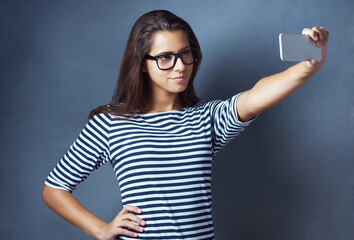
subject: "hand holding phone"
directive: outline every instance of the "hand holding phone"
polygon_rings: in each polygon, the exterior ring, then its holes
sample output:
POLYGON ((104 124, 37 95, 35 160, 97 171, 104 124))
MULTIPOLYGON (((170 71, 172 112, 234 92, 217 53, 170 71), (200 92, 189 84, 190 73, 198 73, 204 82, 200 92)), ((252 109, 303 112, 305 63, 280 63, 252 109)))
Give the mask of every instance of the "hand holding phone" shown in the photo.
POLYGON ((329 32, 326 28, 322 26, 323 27, 313 27, 312 29, 306 28, 302 29, 302 34, 294 35, 296 34, 280 34, 279 38, 280 52, 281 59, 284 61, 306 61, 310 60, 309 63, 314 66, 319 62, 322 63, 319 65, 323 66, 326 60, 327 44, 329 36, 329 32), (317 48, 313 47, 316 46, 317 48))
POLYGON ((279 36, 280 58, 284 61, 308 61, 311 59, 316 59, 319 63, 322 59, 321 47, 318 47, 315 41, 309 35, 305 34, 287 34, 281 33, 279 36))

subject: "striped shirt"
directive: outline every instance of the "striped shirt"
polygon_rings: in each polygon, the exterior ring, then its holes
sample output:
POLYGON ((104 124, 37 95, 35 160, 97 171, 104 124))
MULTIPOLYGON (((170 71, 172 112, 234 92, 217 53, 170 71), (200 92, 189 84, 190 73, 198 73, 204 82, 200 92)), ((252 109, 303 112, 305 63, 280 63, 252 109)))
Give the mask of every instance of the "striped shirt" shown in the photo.
MULTIPOLYGON (((45 184, 51 187, 66 190, 72 192, 80 182, 87 178, 92 171, 109 161, 113 167, 120 189, 123 206, 132 205, 141 208, 143 213, 139 215, 146 223, 143 233, 139 233, 139 239, 153 240, 162 239, 176 240, 183 239, 214 239, 214 233, 212 213, 211 177, 212 161, 216 153, 227 143, 240 133, 250 122, 244 123, 238 120, 236 106, 238 94, 225 101, 217 100, 208 102, 198 106, 158 113, 140 113, 133 118, 127 119, 108 114, 99 114, 90 119, 76 140, 46 179, 45 184)), ((122 236, 117 239, 136 239, 122 236)))

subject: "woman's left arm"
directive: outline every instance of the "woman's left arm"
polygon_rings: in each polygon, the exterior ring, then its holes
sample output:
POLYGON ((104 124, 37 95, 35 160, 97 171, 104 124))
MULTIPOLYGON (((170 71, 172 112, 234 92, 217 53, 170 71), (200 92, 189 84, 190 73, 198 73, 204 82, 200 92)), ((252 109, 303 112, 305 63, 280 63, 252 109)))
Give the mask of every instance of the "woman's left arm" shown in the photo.
POLYGON ((319 63, 315 58, 308 61, 301 62, 291 67, 280 73, 264 78, 257 82, 253 88, 241 94, 237 101, 237 111, 239 119, 244 122, 248 121, 252 119, 262 112, 274 106, 284 100, 302 86, 318 71, 324 66, 326 59, 328 36, 329 38, 329 32, 323 27, 315 27, 311 29, 304 28, 301 34, 307 34, 315 41, 317 46, 322 48, 322 59, 319 63))

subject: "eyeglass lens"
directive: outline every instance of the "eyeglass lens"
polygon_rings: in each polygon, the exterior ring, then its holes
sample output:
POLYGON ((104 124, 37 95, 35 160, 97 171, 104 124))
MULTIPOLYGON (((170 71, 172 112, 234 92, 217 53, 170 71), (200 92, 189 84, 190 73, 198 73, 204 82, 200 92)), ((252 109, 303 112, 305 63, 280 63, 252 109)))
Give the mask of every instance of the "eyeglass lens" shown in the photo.
MULTIPOLYGON (((177 57, 173 54, 167 54, 165 55, 159 56, 157 59, 157 61, 159 68, 164 69, 172 68, 175 63, 175 59, 177 57)), ((184 64, 189 65, 194 63, 194 59, 193 54, 191 49, 189 49, 177 54, 175 54, 180 56, 184 64)))

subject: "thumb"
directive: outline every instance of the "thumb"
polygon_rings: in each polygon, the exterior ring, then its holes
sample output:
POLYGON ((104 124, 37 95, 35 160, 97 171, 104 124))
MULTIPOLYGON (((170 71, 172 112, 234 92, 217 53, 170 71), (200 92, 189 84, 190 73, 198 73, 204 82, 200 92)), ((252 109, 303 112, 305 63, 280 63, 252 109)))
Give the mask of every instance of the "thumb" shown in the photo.
POLYGON ((315 59, 309 59, 311 60, 301 62, 302 66, 303 65, 305 72, 309 74, 313 74, 317 71, 319 64, 319 62, 315 59))
POLYGON ((314 68, 319 62, 315 59, 310 59, 309 62, 314 68))

